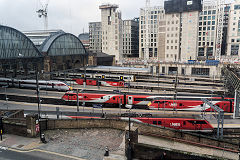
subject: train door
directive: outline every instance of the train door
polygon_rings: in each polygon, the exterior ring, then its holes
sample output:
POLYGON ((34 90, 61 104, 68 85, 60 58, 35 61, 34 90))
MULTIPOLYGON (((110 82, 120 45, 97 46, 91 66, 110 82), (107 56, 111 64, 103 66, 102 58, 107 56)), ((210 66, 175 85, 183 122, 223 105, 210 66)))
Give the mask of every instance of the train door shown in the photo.
POLYGON ((233 113, 233 104, 232 100, 229 101, 230 105, 230 109, 229 112, 232 113, 233 113))
POLYGON ((133 104, 133 97, 132 96, 128 96, 128 104, 131 105, 133 104))
POLYGON ((123 107, 126 107, 126 94, 124 94, 123 105, 123 107))

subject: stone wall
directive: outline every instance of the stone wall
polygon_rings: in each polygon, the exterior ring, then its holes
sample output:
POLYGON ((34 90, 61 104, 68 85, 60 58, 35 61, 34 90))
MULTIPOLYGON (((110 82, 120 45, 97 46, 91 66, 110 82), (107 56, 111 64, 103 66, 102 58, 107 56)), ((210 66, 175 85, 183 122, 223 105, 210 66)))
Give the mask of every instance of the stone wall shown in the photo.
POLYGON ((190 153, 177 150, 170 150, 163 148, 146 144, 137 143, 134 143, 134 152, 133 157, 136 159, 143 159, 147 160, 158 159, 175 159, 177 160, 182 159, 180 160, 187 159, 185 160, 194 159, 205 159, 203 160, 217 159, 217 157, 213 157, 207 156, 209 157, 203 157, 203 155, 194 155, 192 152, 190 155, 190 153))
POLYGON ((15 112, 18 113, 14 116, 13 117, 19 116, 19 118, 4 118, 3 121, 3 133, 19 135, 20 136, 32 137, 36 137, 38 133, 36 129, 37 115, 27 115, 27 118, 21 117, 21 112, 15 112))
MULTIPOLYGON (((218 148, 216 147, 224 148, 232 150, 238 150, 239 146, 236 144, 211 138, 204 136, 196 134, 185 133, 180 131, 177 131, 172 129, 168 129, 158 126, 154 126, 152 125, 132 122, 132 126, 138 128, 138 133, 144 135, 152 136, 157 137, 169 139, 174 141, 178 141, 182 143, 187 143, 195 145, 209 147, 213 147, 218 148)), ((66 129, 87 128, 110 128, 122 130, 126 130, 126 126, 128 126, 128 121, 125 121, 113 119, 68 119, 64 120, 49 120, 46 122, 41 122, 42 130, 47 129, 66 129)))

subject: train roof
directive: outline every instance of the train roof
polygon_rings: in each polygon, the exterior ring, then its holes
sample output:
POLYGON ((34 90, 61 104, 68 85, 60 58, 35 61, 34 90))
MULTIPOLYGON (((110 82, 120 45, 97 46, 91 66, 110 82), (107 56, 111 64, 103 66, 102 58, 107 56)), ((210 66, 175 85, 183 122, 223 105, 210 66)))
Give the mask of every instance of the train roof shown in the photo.
POLYGON ((126 67, 110 66, 97 66, 95 67, 89 67, 86 69, 90 68, 88 69, 94 70, 109 71, 119 71, 134 72, 141 72, 141 73, 143 72, 148 73, 150 72, 149 68, 140 68, 130 67, 126 67))

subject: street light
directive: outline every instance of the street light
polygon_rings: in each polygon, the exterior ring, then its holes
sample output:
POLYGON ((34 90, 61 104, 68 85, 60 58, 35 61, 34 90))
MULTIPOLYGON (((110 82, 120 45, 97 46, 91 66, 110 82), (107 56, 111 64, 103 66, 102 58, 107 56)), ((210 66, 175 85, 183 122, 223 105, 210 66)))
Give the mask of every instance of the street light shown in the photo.
POLYGON ((6 101, 5 105, 7 106, 7 111, 8 109, 8 103, 7 105, 8 100, 6 92, 6 88, 9 86, 2 86, 2 88, 5 88, 5 101, 6 101))
POLYGON ((128 114, 129 118, 129 122, 128 120, 129 124, 129 128, 128 135, 128 142, 127 155, 127 159, 130 160, 131 158, 131 139, 130 132, 131 128, 130 130, 131 124, 130 118, 131 114, 130 116, 131 107, 129 106, 130 107, 129 110, 129 116, 128 114))

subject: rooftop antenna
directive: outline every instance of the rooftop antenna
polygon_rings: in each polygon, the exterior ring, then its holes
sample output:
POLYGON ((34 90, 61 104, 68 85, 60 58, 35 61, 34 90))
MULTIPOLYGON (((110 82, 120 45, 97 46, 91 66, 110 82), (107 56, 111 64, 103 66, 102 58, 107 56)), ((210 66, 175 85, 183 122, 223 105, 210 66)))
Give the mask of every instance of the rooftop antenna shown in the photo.
POLYGON ((41 6, 41 8, 36 11, 38 13, 38 17, 41 18, 43 17, 44 19, 44 30, 47 30, 48 28, 48 7, 47 9, 49 2, 49 0, 46 0, 48 1, 44 4, 40 1, 42 0, 39 0, 39 2, 41 6))

